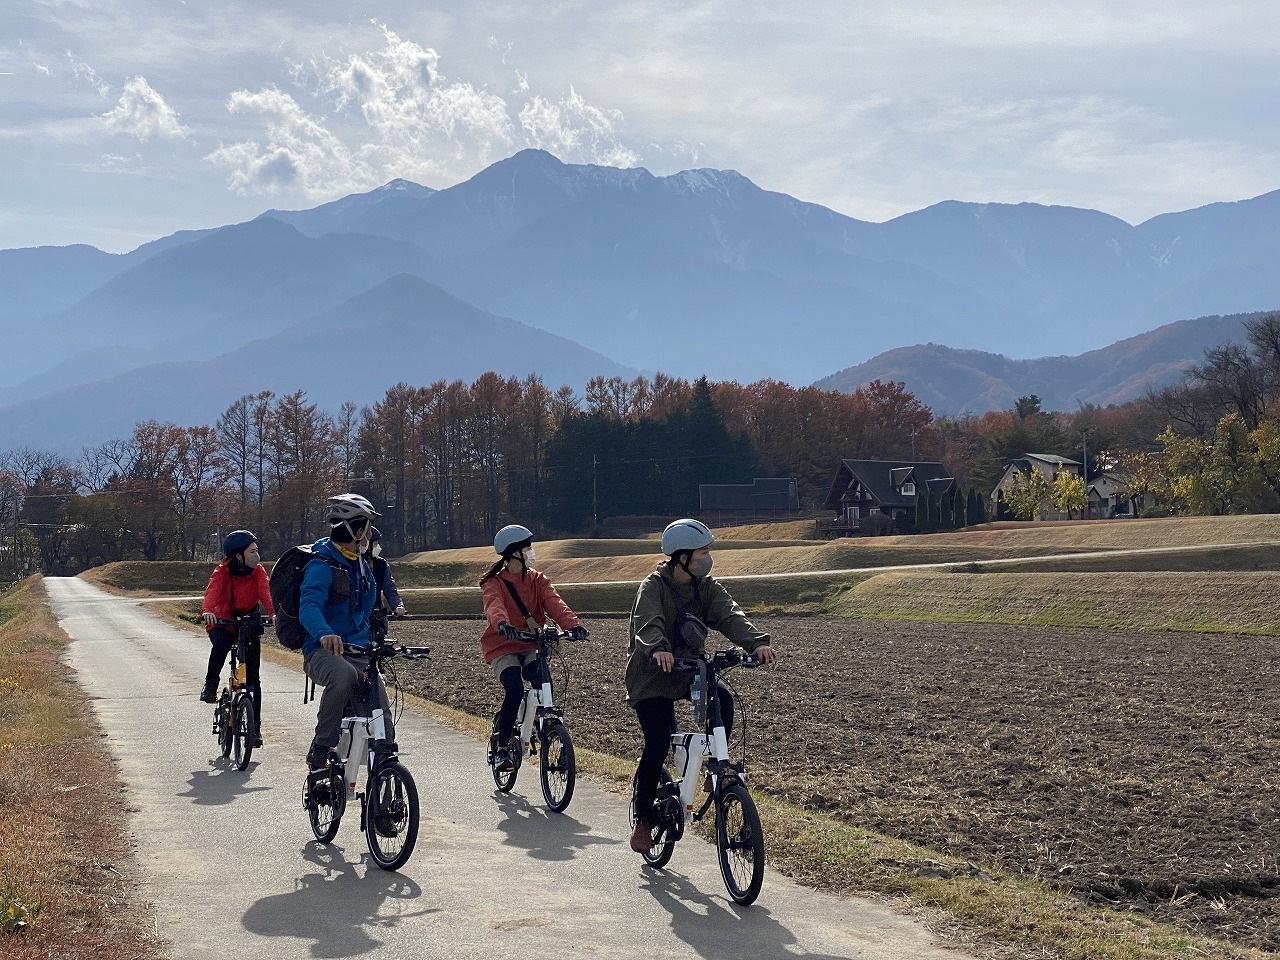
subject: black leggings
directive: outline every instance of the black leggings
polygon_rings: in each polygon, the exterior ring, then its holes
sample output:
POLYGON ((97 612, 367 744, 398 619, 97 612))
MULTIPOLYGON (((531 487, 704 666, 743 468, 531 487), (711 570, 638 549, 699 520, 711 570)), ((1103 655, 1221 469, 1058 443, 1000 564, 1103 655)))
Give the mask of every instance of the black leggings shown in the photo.
MULTIPOLYGON (((208 632, 212 648, 209 657, 205 682, 207 687, 216 690, 220 673, 227 661, 228 655, 237 642, 236 634, 221 626, 216 626, 208 632)), ((255 636, 247 645, 245 662, 246 666, 246 684, 253 701, 255 709, 255 735, 260 728, 262 713, 262 695, 260 681, 260 663, 261 659, 260 638, 255 636)))
MULTIPOLYGON (((661 770, 671 745, 670 737, 677 729, 675 719, 675 701, 664 697, 654 697, 639 701, 634 706, 644 737, 644 748, 638 765, 635 796, 637 816, 646 816, 654 803, 661 770)), ((718 694, 721 714, 727 737, 731 734, 734 717, 734 705, 732 696, 726 688, 720 686, 718 694)), ((687 693, 682 699, 690 699, 687 693)))
MULTIPOLYGON (((503 670, 499 678, 504 690, 504 698, 495 719, 494 731, 503 731, 502 737, 508 736, 515 723, 519 708, 525 692, 522 668, 518 666, 510 666, 503 670)), ((500 739, 499 746, 505 748, 507 744, 505 739, 500 739)))

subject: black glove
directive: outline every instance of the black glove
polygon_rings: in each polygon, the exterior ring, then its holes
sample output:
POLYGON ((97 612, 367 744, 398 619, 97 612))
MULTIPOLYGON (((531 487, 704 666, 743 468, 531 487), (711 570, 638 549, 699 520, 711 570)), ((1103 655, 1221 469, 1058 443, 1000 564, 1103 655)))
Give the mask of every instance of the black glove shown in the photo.
POLYGON ((578 641, 582 641, 588 639, 589 633, 585 628, 580 625, 572 628, 567 632, 571 640, 578 641))
POLYGON ((517 638, 518 631, 517 628, 506 622, 499 623, 498 630, 506 640, 513 640, 517 638))

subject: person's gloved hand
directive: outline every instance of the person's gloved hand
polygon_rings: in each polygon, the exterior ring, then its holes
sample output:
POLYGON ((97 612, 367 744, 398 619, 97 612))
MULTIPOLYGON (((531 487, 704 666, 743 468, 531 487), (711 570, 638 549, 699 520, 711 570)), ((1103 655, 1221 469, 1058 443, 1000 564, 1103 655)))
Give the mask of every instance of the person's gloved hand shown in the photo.
POLYGON ((396 607, 393 613, 396 618, 403 617, 407 614, 406 608, 402 605, 396 607))
POLYGON ((207 626, 213 626, 216 622, 216 615, 211 612, 205 612, 201 614, 204 622, 207 626))
POLYGON ((516 628, 510 624, 504 621, 499 624, 498 629, 504 638, 508 640, 515 640, 518 632, 516 628))
POLYGON ((572 628, 567 632, 571 640, 578 641, 582 641, 588 639, 589 633, 585 628, 580 625, 572 628))

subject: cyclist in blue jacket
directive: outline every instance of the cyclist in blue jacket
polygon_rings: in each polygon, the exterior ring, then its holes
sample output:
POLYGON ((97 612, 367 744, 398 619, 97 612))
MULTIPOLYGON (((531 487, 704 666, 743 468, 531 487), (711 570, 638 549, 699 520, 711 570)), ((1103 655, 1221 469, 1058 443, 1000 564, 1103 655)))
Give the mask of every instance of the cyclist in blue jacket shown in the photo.
MULTIPOLYGON (((306 759, 310 769, 324 768, 330 751, 338 744, 344 710, 362 679, 370 643, 370 621, 379 588, 367 555, 373 519, 379 515, 367 498, 350 493, 328 498, 326 513, 331 533, 313 544, 313 553, 324 561, 311 561, 304 570, 299 599, 299 620, 307 635, 302 649, 305 674, 324 689, 320 701, 314 738, 306 759)), ((385 687, 379 679, 374 702, 384 710, 387 740, 395 739, 385 687)))

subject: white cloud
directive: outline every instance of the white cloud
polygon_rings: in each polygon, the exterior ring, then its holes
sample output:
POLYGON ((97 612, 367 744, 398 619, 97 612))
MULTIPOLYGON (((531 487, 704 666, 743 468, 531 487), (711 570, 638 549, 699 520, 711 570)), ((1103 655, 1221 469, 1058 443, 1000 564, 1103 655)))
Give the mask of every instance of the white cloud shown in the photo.
POLYGON ((519 71, 515 102, 470 82, 450 79, 440 69, 440 54, 379 24, 384 43, 381 49, 289 67, 295 82, 303 85, 309 76, 317 96, 330 98, 335 110, 332 120, 308 113, 293 97, 278 90, 236 91, 228 105, 233 112, 258 111, 266 123, 265 138, 221 146, 207 158, 229 169, 229 185, 238 192, 273 192, 295 187, 314 199, 372 187, 397 177, 432 183, 457 178, 523 147, 548 148, 567 161, 633 166, 639 156, 623 144, 617 128, 622 114, 594 106, 571 86, 567 95, 554 100, 531 92, 527 75, 519 71), (343 119, 356 111, 364 125, 355 129, 343 119))
POLYGON ((622 118, 620 111, 605 111, 592 106, 571 87, 568 96, 553 104, 540 96, 534 96, 520 112, 520 122, 529 144, 563 156, 587 154, 600 163, 622 167, 635 166, 640 159, 637 154, 620 144, 614 127, 622 118))
POLYGON ((132 136, 144 142, 154 136, 164 139, 177 139, 186 137, 189 130, 181 124, 178 113, 165 100, 142 76, 136 76, 127 82, 116 107, 104 114, 100 118, 112 132, 132 136))
MULTIPOLYGON (((110 85, 103 80, 90 65, 68 49, 64 54, 71 67, 73 75, 77 78, 85 81, 95 88, 100 97, 107 97, 110 93, 110 85)), ((42 69, 46 74, 50 72, 47 67, 42 69)), ((36 69, 41 69, 39 64, 36 69)))
POLYGON ((227 103, 232 114, 253 113, 261 116, 267 130, 267 143, 261 144, 252 140, 221 147, 209 154, 207 159, 230 170, 228 184, 237 193, 273 193, 283 190, 297 190, 309 197, 325 196, 335 182, 367 186, 373 172, 321 123, 311 116, 288 94, 275 89, 267 89, 256 93, 242 90, 234 92, 227 103))

